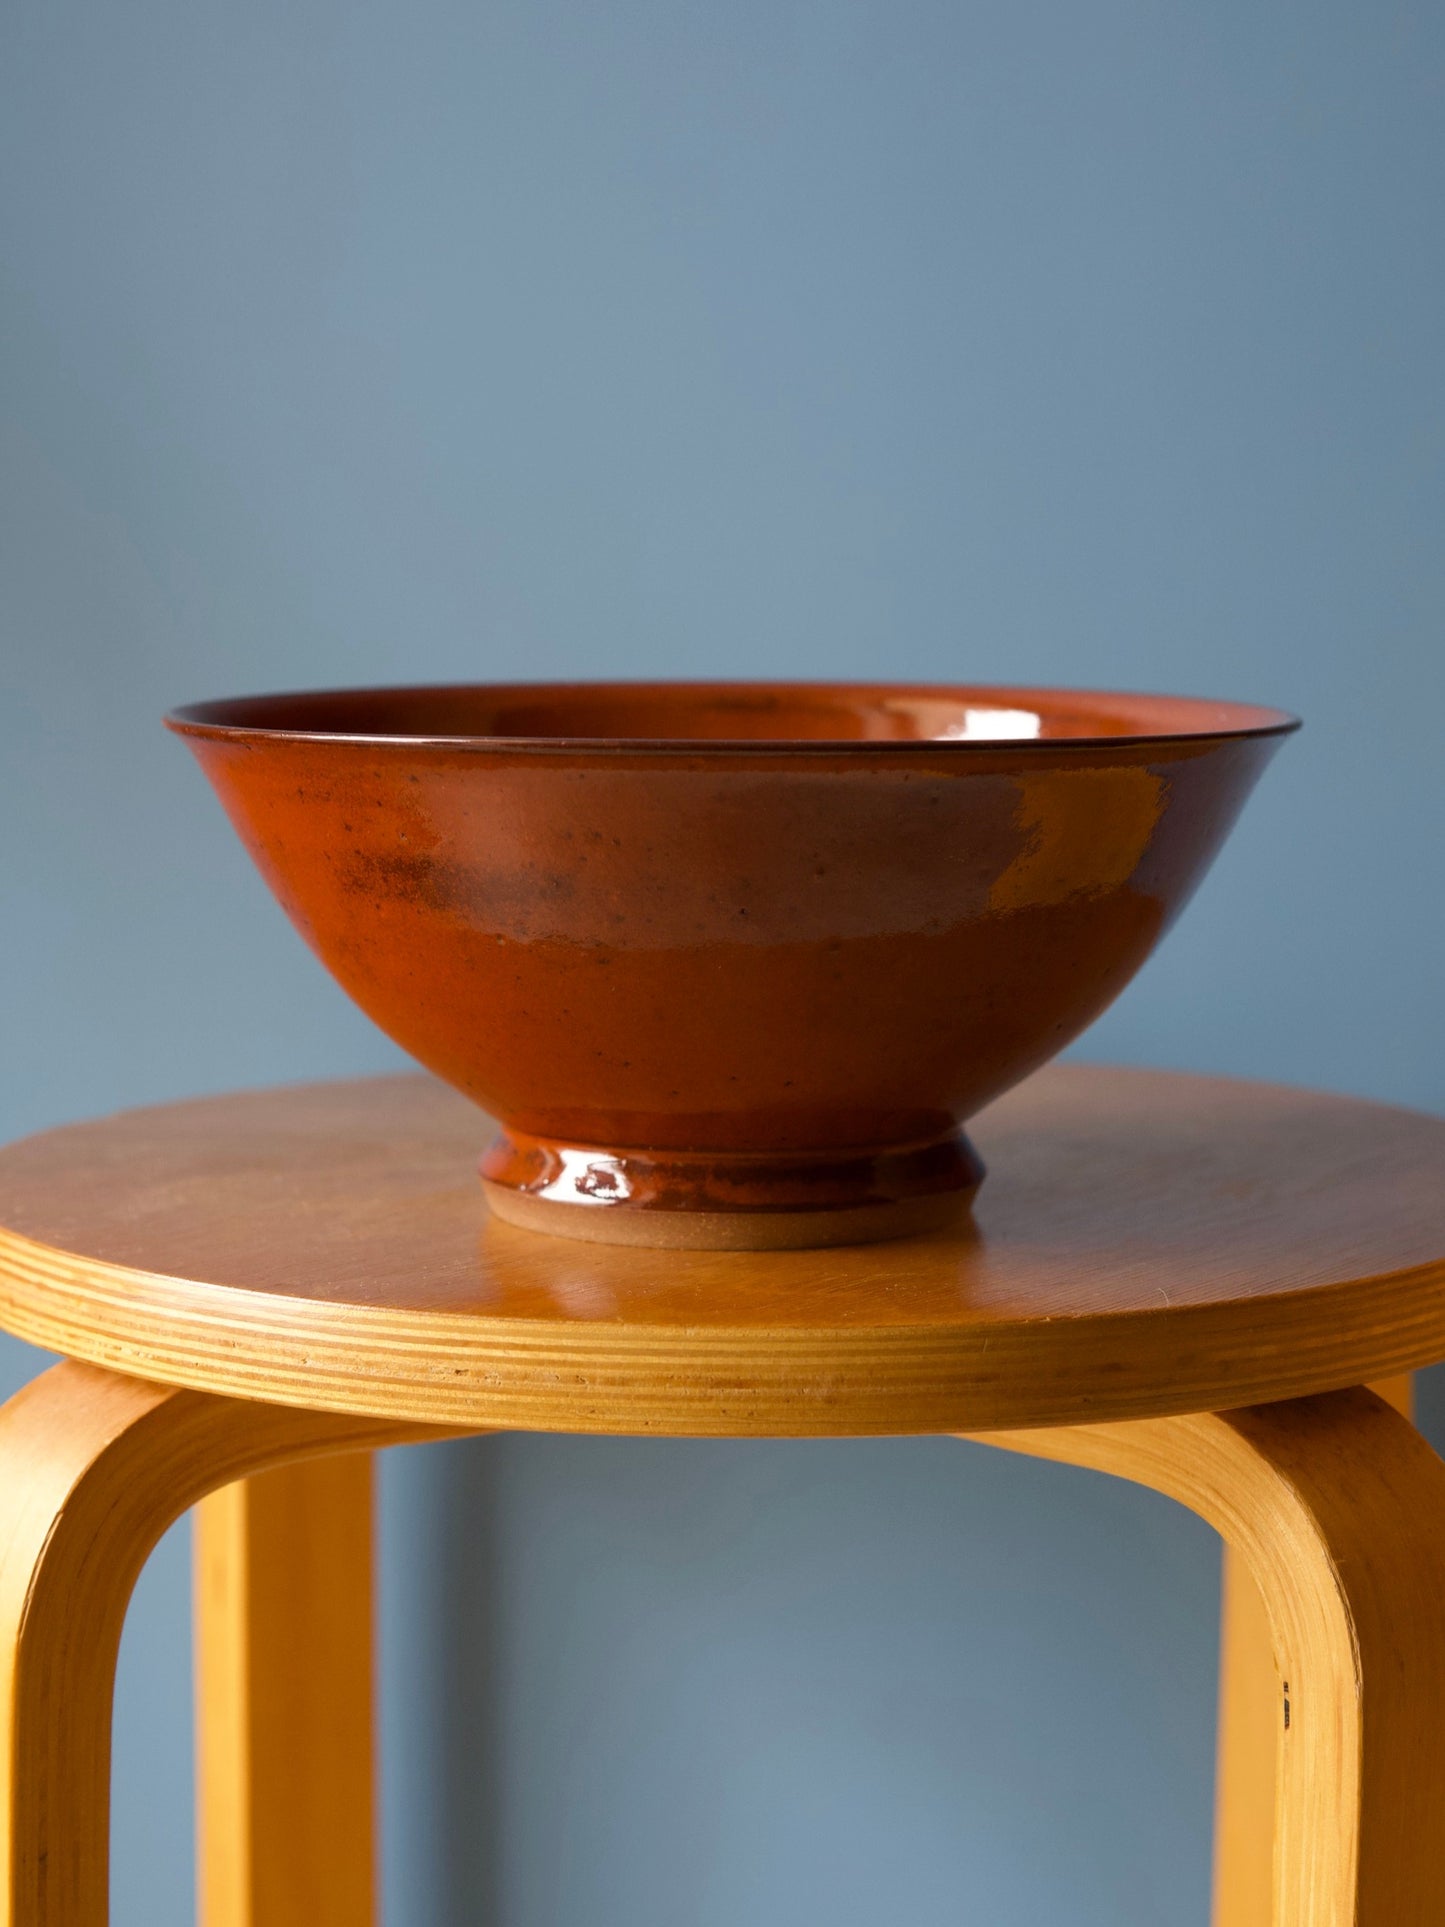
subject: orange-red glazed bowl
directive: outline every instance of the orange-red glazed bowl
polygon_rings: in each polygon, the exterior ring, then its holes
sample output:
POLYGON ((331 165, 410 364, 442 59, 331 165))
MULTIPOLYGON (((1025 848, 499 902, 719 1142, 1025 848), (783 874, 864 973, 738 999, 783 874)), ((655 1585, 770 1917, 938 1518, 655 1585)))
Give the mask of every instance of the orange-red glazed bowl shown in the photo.
POLYGON ((848 1242, 918 1230, 956 1212, 983 1174, 961 1126, 973 1112, 1058 1052, 1120 992, 1189 897, 1293 719, 1275 710, 1205 701, 1036 689, 748 684, 595 684, 352 690, 203 702, 166 719, 189 742, 241 837, 296 926, 353 999, 401 1046, 497 1116, 503 1129, 481 1164, 492 1208, 512 1222, 589 1239, 714 1247, 848 1242))

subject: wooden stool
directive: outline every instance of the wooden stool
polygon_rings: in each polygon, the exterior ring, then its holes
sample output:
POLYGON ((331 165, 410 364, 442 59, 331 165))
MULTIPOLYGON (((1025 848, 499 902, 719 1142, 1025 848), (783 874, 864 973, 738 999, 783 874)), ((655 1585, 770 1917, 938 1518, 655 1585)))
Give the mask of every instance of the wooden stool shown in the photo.
POLYGON ((0 1921, 11 1927, 98 1927, 106 1919, 109 1734, 116 1648, 132 1582, 163 1529, 197 1501, 202 1910, 207 1927, 363 1927, 372 1918, 369 1449, 397 1441, 499 1429, 670 1435, 801 1436, 950 1432, 1119 1474, 1172 1495, 1215 1524, 1244 1564, 1230 1567, 1216 1887, 1217 1927, 1439 1927, 1445 1920, 1445 1467, 1391 1406, 1360 1384, 1445 1358, 1445 1122, 1366 1104, 1237 1082, 1063 1066, 1044 1072, 980 1119, 976 1136, 990 1168, 971 1228, 894 1245, 756 1254, 648 1251, 543 1238, 487 1220, 473 1166, 485 1130, 466 1101, 421 1076, 324 1085, 169 1106, 43 1134, 0 1155, 0 1324, 66 1356, 0 1412, 0 1921))

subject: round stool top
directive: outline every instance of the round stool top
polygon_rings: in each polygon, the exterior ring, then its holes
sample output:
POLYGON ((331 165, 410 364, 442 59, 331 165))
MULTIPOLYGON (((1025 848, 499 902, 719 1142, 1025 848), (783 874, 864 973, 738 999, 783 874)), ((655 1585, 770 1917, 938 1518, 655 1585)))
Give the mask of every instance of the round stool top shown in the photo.
POLYGON ((1066 1065, 1049 1068, 980 1116, 971 1130, 989 1167, 970 1226, 894 1244, 756 1253, 647 1250, 550 1238, 489 1219, 474 1168, 488 1125, 464 1099, 422 1075, 323 1084, 162 1106, 49 1132, 0 1151, 0 1325, 45 1347, 143 1377, 276 1402, 464 1427, 673 1434, 806 1435, 985 1430, 1217 1409, 1338 1387, 1445 1358, 1445 1120, 1344 1099, 1235 1081, 1066 1065))

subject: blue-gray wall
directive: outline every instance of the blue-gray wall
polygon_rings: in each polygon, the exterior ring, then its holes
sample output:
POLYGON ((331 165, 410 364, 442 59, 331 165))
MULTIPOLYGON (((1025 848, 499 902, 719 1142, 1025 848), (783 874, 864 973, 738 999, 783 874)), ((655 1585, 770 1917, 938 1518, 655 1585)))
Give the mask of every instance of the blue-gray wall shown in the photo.
MULTIPOLYGON (((1441 717, 1445 710, 1442 388, 1445 12, 1367 0, 1156 1, 656 0, 9 1, 0 24, 0 756, 0 1133, 226 1085, 368 1070, 395 1061, 285 927, 158 711, 192 696, 350 680, 701 672, 1061 680, 1256 697, 1306 714, 1197 904, 1085 1053, 1283 1078, 1442 1107, 1441 717)), ((854 1926, 1203 1927, 1217 1562, 1209 1533, 1167 1503, 1118 1485, 939 1441, 738 1445, 511 1438, 389 1461, 385 1513, 387 1891, 392 1927, 854 1926)), ((189 1909, 185 1543, 175 1534, 145 1576, 123 1652, 117 1762, 118 1927, 179 1927, 189 1909)), ((41 1361, 9 1344, 0 1365, 13 1386, 41 1361)))

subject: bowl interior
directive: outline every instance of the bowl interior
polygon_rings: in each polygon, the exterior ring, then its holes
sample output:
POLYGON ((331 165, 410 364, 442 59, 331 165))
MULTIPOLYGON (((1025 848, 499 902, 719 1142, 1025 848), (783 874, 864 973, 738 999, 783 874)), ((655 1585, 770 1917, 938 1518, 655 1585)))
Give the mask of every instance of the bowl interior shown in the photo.
POLYGON ((1140 740, 1273 733, 1293 727, 1293 719, 1274 709, 1196 699, 1027 688, 735 683, 481 685, 328 691, 250 697, 192 705, 168 719, 183 730, 349 738, 552 743, 959 743, 1140 740))

